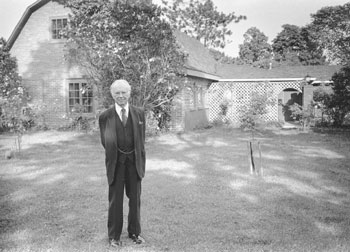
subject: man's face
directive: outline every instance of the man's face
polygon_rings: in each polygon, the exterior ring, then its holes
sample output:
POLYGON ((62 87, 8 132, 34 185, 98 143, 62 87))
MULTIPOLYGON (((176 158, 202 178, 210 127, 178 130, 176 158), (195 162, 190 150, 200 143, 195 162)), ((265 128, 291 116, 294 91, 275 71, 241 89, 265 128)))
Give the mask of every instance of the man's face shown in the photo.
POLYGON ((115 101, 119 106, 124 107, 127 103, 130 97, 130 86, 123 84, 120 84, 112 86, 111 91, 112 96, 115 101))

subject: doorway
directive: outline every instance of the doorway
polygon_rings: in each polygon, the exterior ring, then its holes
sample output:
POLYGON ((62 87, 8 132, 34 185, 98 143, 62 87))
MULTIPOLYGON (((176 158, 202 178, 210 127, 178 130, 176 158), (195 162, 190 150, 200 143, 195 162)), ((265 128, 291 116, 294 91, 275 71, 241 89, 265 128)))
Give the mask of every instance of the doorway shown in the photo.
POLYGON ((287 88, 289 89, 284 89, 278 96, 278 120, 281 122, 289 122, 294 121, 291 111, 290 112, 289 106, 295 103, 299 104, 301 107, 302 103, 302 94, 301 92, 297 90, 292 88, 287 88))

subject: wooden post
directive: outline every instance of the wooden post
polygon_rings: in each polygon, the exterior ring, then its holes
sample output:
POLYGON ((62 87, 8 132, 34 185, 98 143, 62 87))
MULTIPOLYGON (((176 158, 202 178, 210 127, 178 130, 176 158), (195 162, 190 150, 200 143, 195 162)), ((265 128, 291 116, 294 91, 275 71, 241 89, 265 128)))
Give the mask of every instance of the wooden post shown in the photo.
POLYGON ((259 172, 262 177, 263 175, 263 170, 262 161, 261 146, 260 141, 258 141, 259 156, 260 160, 260 171, 259 172))
POLYGON ((248 156, 248 160, 250 172, 252 174, 258 174, 262 176, 263 176, 262 156, 262 150, 260 141, 257 141, 257 143, 253 140, 254 141, 249 141, 247 142, 248 156), (254 142, 256 147, 257 144, 257 148, 259 152, 259 167, 255 166, 254 155, 254 142))
POLYGON ((251 175, 252 174, 256 173, 255 172, 255 167, 253 153, 252 142, 250 141, 247 142, 248 152, 248 161, 251 175))

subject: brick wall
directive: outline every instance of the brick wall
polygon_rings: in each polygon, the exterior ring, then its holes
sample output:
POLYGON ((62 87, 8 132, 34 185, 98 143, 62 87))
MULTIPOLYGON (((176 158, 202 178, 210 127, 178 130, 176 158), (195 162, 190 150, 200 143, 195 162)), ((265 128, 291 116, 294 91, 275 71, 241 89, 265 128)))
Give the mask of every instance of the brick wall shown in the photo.
MULTIPOLYGON (((24 85, 27 89, 32 98, 31 103, 42 108, 45 113, 43 120, 49 127, 58 127, 68 123, 68 121, 64 119, 68 112, 68 80, 73 79, 82 79, 83 73, 77 66, 73 66, 64 60, 64 40, 59 41, 51 39, 50 27, 52 18, 60 18, 67 17, 70 10, 55 2, 51 1, 32 13, 12 47, 11 54, 17 58, 19 73, 22 76, 24 85)), ((172 114, 172 123, 171 128, 176 131, 185 129, 185 124, 184 120, 186 111, 198 109, 196 108, 193 90, 185 88, 179 92, 174 102, 174 108, 172 114)), ((189 87, 193 88, 193 84, 203 87, 203 94, 204 104, 206 104, 205 96, 207 88, 208 81, 197 78, 189 78, 187 80, 189 87)), ((152 0, 142 0, 148 2, 152 0)))
POLYGON ((181 89, 176 96, 173 102, 173 104, 171 116, 171 130, 174 131, 180 131, 184 129, 184 122, 183 118, 184 114, 184 98, 183 100, 184 93, 184 89, 181 89))
POLYGON ((197 116, 200 114, 202 115, 204 110, 206 110, 208 106, 207 103, 207 92, 209 80, 205 80, 200 78, 191 77, 187 77, 185 81, 184 86, 178 93, 174 101, 172 112, 172 119, 171 130, 175 131, 190 130, 197 127, 201 127, 209 122, 204 116, 197 116), (201 97, 202 101, 198 98, 201 97))
POLYGON ((68 111, 67 106, 68 87, 67 80, 69 79, 82 78, 82 72, 76 67, 68 65, 64 58, 64 40, 55 40, 51 39, 50 32, 51 18, 60 18, 68 16, 69 10, 55 2, 51 1, 32 13, 11 49, 11 54, 17 58, 19 73, 23 79, 23 83, 32 97, 31 103, 40 104, 46 112, 45 121, 50 127, 55 127, 63 125, 68 122, 63 119, 68 111))

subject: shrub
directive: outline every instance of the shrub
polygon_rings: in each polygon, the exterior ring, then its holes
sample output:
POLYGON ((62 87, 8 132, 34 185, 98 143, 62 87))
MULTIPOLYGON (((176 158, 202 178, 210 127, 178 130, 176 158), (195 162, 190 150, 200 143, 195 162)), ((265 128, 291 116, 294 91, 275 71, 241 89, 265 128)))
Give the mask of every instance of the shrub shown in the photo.
POLYGON ((306 109, 302 106, 297 103, 293 103, 293 104, 289 106, 289 110, 291 111, 291 115, 293 119, 300 122, 303 128, 304 129, 309 126, 310 126, 312 119, 314 118, 313 105, 312 103, 308 105, 306 109))
POLYGON ((228 108, 230 103, 228 99, 224 99, 220 104, 219 106, 220 108, 220 114, 224 116, 226 116, 228 111, 228 108))
POLYGON ((65 129, 81 131, 86 131, 86 132, 94 129, 93 125, 94 125, 96 121, 96 117, 95 116, 91 117, 84 113, 85 109, 83 105, 79 104, 75 104, 73 108, 72 112, 67 114, 66 117, 69 121, 69 124, 66 126, 61 128, 61 129, 65 129))
POLYGON ((160 131, 159 125, 158 127, 159 122, 156 116, 153 111, 148 111, 146 114, 146 136, 152 136, 157 135, 160 131))

